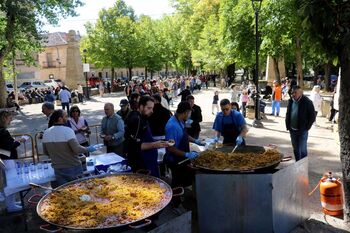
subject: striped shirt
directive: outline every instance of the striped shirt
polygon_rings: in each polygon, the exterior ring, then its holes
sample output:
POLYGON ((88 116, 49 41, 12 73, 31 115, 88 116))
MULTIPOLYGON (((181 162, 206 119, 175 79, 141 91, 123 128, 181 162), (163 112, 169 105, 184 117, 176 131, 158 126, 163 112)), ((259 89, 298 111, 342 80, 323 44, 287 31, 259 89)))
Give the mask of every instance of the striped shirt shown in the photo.
POLYGON ((71 128, 61 125, 55 125, 45 130, 42 141, 44 153, 50 157, 52 162, 53 169, 69 168, 81 165, 80 159, 79 159, 78 155, 83 153, 87 153, 87 148, 80 146, 77 140, 74 132, 71 128))

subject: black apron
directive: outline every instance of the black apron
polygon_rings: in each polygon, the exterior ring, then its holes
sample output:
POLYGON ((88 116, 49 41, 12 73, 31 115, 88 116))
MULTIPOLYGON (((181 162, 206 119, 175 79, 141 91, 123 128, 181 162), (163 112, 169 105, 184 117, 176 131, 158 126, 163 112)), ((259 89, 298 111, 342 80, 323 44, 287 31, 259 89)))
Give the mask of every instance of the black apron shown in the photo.
POLYGON ((224 119, 225 115, 222 119, 222 131, 221 133, 224 138, 223 143, 224 144, 236 144, 236 140, 240 133, 238 128, 233 117, 232 112, 230 112, 230 116, 232 120, 232 123, 228 124, 224 124, 224 119))
MULTIPOLYGON (((146 169, 150 171, 152 176, 159 177, 160 177, 158 165, 158 151, 155 147, 154 149, 145 150, 141 150, 141 159, 143 159, 144 163, 146 169)), ((150 127, 149 128, 149 124, 147 124, 147 127, 144 132, 142 136, 141 142, 149 143, 154 142, 150 127)))

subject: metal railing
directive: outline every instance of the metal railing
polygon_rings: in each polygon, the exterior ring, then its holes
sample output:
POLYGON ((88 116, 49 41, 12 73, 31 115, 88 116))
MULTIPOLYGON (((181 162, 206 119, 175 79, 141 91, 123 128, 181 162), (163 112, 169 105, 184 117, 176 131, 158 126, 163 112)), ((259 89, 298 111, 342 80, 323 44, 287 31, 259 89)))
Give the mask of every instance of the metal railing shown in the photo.
MULTIPOLYGON (((48 155, 45 154, 43 150, 42 142, 42 138, 43 132, 38 132, 34 134, 34 138, 29 134, 16 134, 12 136, 16 139, 20 139, 22 136, 26 136, 30 138, 25 142, 21 144, 17 149, 19 159, 26 159, 30 158, 33 159, 33 162, 39 161, 46 160, 48 159, 48 155)), ((90 144, 96 144, 103 143, 103 142, 99 135, 100 135, 100 125, 93 125, 89 126, 91 133, 88 137, 88 140, 90 144)))
POLYGON ((18 160, 19 159, 32 159, 34 163, 36 161, 35 154, 35 149, 33 137, 29 134, 16 134, 12 136, 16 139, 14 140, 18 140, 23 136, 30 138, 23 143, 21 143, 19 147, 17 147, 18 160))
POLYGON ((90 126, 89 126, 91 133, 89 136, 88 140, 90 144, 91 146, 91 144, 95 144, 102 143, 102 140, 99 135, 100 133, 100 129, 101 125, 92 125, 90 126))

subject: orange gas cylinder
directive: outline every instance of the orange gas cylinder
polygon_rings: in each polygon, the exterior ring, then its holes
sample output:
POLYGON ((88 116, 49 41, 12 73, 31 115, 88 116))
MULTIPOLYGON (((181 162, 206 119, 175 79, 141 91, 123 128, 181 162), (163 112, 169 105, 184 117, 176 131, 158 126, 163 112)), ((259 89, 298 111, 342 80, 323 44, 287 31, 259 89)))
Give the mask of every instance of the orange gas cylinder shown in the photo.
POLYGON ((324 213, 328 215, 334 216, 338 216, 343 214, 343 196, 342 185, 339 178, 337 179, 333 177, 331 172, 330 172, 320 180, 320 195, 321 203, 323 210, 324 213))

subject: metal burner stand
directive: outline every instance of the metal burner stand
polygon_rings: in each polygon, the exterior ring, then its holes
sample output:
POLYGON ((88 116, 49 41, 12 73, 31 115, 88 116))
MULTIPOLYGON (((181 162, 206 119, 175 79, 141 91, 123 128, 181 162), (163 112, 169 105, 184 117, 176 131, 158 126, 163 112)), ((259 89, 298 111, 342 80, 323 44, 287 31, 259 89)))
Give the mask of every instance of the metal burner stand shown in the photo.
POLYGON ((285 233, 289 232, 308 217, 307 207, 308 193, 308 159, 306 158, 290 165, 265 174, 245 173, 247 174, 214 174, 198 173, 196 176, 196 187, 199 229, 200 233, 285 233))

